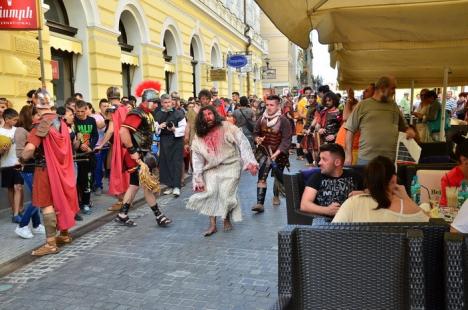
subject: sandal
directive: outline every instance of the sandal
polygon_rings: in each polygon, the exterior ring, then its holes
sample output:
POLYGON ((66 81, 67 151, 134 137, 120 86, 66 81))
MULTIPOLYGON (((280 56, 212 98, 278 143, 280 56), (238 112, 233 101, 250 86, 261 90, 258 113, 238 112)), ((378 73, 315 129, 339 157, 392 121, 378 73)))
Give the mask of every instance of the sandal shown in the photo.
POLYGON ((72 237, 69 235, 59 235, 55 238, 56 240, 56 244, 59 245, 63 245, 70 244, 72 241, 72 237))
POLYGON ((118 223, 124 226, 133 227, 138 225, 134 222, 135 221, 130 220, 128 216, 124 218, 123 219, 120 215, 116 215, 118 216, 114 219, 114 222, 118 223))
POLYGON ((156 221, 159 226, 164 227, 173 222, 168 218, 162 213, 161 213, 157 216, 156 217, 156 221))
POLYGON ((42 246, 32 251, 31 255, 36 256, 44 256, 50 254, 56 254, 61 251, 59 249, 57 246, 46 243, 42 246))

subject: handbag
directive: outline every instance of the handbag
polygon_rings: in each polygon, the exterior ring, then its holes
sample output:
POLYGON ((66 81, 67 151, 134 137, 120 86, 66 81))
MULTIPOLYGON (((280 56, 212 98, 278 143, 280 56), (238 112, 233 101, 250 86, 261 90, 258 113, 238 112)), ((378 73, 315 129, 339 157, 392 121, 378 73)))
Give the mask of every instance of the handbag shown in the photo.
POLYGON ((250 121, 250 119, 249 121, 243 112, 242 109, 239 109, 240 112, 246 121, 246 126, 249 131, 253 133, 254 129, 254 127, 250 121))

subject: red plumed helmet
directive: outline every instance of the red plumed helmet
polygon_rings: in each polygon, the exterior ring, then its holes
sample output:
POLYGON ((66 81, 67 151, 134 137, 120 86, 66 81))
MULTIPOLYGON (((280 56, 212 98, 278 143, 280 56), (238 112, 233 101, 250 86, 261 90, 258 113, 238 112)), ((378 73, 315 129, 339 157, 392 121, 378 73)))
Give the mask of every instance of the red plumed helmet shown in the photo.
POLYGON ((159 93, 161 89, 161 85, 160 82, 151 80, 145 80, 147 81, 143 81, 136 87, 135 94, 138 97, 142 97, 145 90, 153 90, 159 93))

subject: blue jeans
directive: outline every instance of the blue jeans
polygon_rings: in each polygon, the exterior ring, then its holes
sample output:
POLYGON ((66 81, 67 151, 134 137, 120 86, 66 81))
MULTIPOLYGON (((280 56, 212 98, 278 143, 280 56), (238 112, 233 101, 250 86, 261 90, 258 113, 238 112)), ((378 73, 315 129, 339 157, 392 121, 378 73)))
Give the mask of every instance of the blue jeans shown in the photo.
MULTIPOLYGON (((23 214, 22 219, 19 225, 20 227, 24 227, 28 225, 31 219, 34 228, 37 228, 41 223, 39 212, 39 208, 38 208, 34 206, 30 203, 25 210, 23 214)), ((27 186, 32 193, 33 179, 33 173, 23 172, 21 172, 24 182, 27 186)))
POLYGON ((105 164, 108 152, 108 149, 104 149, 96 153, 96 166, 94 172, 94 187, 95 189, 99 188, 103 189, 103 184, 102 182, 104 170, 105 168, 105 164))

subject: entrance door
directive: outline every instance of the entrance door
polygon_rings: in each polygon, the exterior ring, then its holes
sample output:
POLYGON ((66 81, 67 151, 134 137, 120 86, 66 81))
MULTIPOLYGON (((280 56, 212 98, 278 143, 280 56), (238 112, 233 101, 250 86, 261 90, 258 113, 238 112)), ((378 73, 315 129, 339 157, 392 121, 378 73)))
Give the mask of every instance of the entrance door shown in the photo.
POLYGON ((122 68, 123 96, 125 96, 127 97, 131 95, 131 82, 130 65, 128 64, 122 64, 122 68))
POLYGON ((55 100, 56 106, 63 106, 67 98, 71 97, 74 92, 73 79, 73 54, 52 49, 51 52, 52 60, 57 61, 58 65, 58 79, 52 80, 53 88, 53 93, 55 100))

